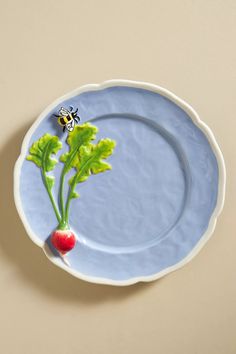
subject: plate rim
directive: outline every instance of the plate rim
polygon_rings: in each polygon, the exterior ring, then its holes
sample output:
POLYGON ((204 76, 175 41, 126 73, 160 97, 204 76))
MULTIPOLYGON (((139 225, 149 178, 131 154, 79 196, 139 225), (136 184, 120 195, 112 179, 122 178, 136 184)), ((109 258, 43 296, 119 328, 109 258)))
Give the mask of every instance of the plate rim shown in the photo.
POLYGON ((199 252, 210 238, 214 232, 218 217, 222 211, 225 199, 226 179, 226 170, 223 155, 213 133, 206 123, 202 121, 196 111, 186 102, 170 91, 158 85, 146 82, 120 79, 111 79, 98 84, 88 84, 81 86, 58 98, 45 108, 31 126, 24 137, 21 148, 20 154, 15 164, 13 176, 14 178, 13 186, 14 200, 18 213, 28 235, 35 244, 42 248, 45 254, 50 261, 74 276, 88 282, 100 284, 122 286, 131 285, 140 282, 148 282, 156 280, 171 272, 176 270, 182 267, 193 259, 199 252), (207 229, 190 253, 179 262, 163 270, 152 275, 133 277, 123 281, 97 277, 89 276, 74 270, 61 262, 60 264, 56 258, 52 256, 45 246, 45 243, 38 238, 31 228, 23 211, 19 191, 20 173, 23 162, 28 149, 29 142, 35 130, 48 113, 59 104, 65 100, 78 95, 84 92, 100 90, 115 86, 126 86, 148 90, 162 95, 170 100, 186 112, 193 122, 205 135, 213 151, 216 158, 219 171, 218 192, 217 202, 214 210, 212 213, 207 229))

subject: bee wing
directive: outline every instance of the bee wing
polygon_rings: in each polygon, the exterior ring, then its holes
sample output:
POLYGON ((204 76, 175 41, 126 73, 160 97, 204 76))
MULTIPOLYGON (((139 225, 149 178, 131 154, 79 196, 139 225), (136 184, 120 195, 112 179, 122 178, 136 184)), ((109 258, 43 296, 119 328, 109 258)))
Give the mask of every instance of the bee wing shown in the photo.
POLYGON ((61 108, 59 112, 60 115, 63 116, 67 116, 70 112, 66 109, 62 107, 61 108))

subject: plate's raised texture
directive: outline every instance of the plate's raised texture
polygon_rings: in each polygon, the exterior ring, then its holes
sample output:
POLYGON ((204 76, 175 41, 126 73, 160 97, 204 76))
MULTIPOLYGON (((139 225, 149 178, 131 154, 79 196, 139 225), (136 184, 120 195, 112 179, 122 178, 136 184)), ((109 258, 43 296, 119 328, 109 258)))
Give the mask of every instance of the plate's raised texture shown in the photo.
MULTIPOLYGON (((89 281, 120 285, 126 285, 138 281, 153 280, 182 265, 192 258, 209 237, 213 230, 217 216, 223 205, 225 181, 225 172, 223 160, 219 149, 211 132, 200 120, 191 108, 172 94, 154 85, 123 81, 112 81, 99 85, 90 85, 75 91, 52 104, 38 119, 25 137, 21 155, 17 162, 15 170, 15 194, 16 204, 27 231, 32 239, 43 248, 48 257, 55 263, 74 275, 89 281), (70 226, 80 238, 74 250, 68 254, 71 267, 65 265, 49 245, 48 238, 57 223, 42 183, 39 171, 25 159, 29 146, 46 132, 58 135, 64 141, 66 137, 55 122, 52 116, 62 105, 78 107, 82 122, 90 121, 99 128, 98 138, 108 137, 117 141, 117 147, 110 161, 113 167, 111 172, 96 176, 78 187, 81 197, 73 202, 70 226)), ((54 175, 59 176, 61 165, 57 165, 54 175)))

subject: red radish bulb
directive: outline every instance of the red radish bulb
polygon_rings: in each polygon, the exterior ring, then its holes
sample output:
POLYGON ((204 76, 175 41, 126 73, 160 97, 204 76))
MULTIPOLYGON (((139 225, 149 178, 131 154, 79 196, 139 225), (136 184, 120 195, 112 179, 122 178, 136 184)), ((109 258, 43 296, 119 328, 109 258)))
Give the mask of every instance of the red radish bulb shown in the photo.
POLYGON ((74 248, 76 242, 76 238, 74 234, 71 230, 56 230, 52 233, 51 237, 51 241, 54 247, 63 255, 74 248))

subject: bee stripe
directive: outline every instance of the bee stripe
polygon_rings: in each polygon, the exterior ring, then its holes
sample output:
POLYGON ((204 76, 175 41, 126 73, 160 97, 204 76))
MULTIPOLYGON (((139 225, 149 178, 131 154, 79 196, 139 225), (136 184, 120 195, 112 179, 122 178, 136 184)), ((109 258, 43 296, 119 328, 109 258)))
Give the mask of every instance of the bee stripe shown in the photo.
POLYGON ((61 117, 60 119, 60 123, 63 125, 65 125, 67 123, 64 118, 61 117))

